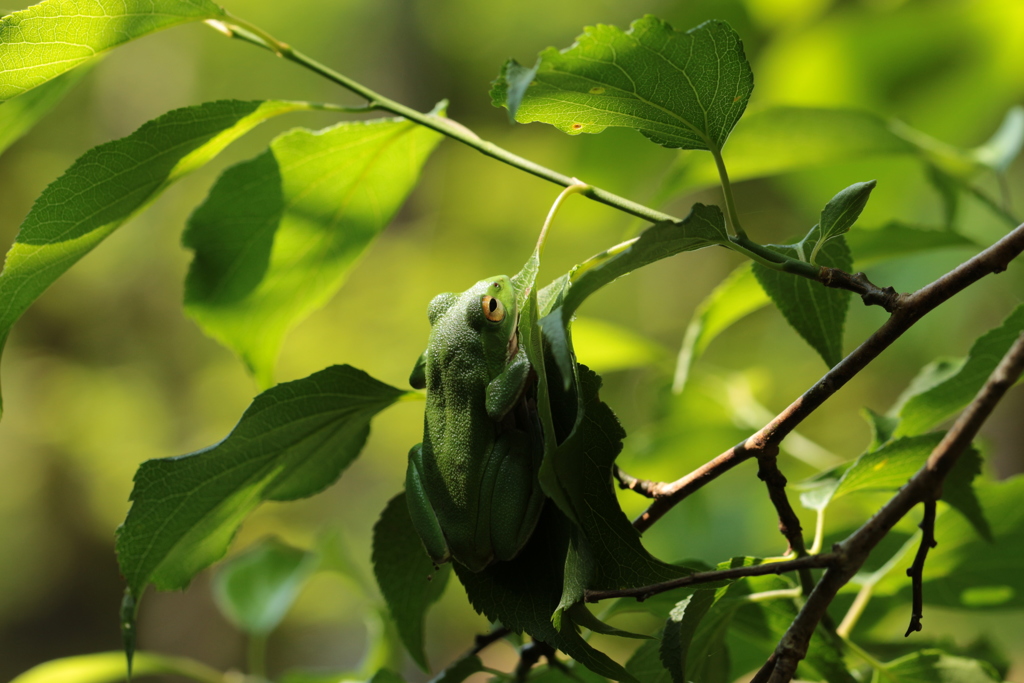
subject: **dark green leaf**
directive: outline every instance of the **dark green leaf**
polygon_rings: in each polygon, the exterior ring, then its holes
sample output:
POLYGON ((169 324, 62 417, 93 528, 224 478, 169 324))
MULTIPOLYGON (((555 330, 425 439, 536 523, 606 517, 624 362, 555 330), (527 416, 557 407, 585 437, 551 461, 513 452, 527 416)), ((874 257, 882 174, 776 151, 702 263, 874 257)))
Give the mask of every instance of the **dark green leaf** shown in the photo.
POLYGON ((275 538, 267 538, 222 565, 213 580, 213 592, 215 600, 222 613, 237 627, 245 633, 264 636, 273 631, 283 618, 306 583, 316 569, 318 561, 315 554, 288 545, 275 538))
MULTIPOLYGON (((546 122, 569 134, 598 133, 611 125, 636 129, 656 143, 672 148, 720 150, 745 108, 753 87, 753 77, 738 36, 724 21, 709 21, 685 33, 648 14, 633 23, 627 33, 607 24, 587 28, 571 47, 561 52, 551 47, 541 53, 535 76, 523 96, 515 117, 518 122, 546 122)), ((500 77, 491 92, 495 106, 514 105, 510 82, 500 77)))
POLYGON ((642 683, 669 683, 673 681, 672 676, 661 660, 661 633, 658 633, 658 639, 643 643, 633 654, 625 665, 626 670, 636 679, 642 683))
POLYGON ((952 416, 970 403, 1011 346, 1024 330, 1024 305, 1019 305, 1007 318, 1000 327, 991 330, 977 339, 972 346, 966 361, 956 374, 922 392, 908 398, 899 411, 901 422, 894 435, 899 436, 919 434, 932 428, 952 416))
POLYGON ((725 598, 728 586, 716 590, 701 589, 677 604, 671 613, 665 627, 660 654, 662 662, 671 674, 674 683, 685 683, 689 681, 700 681, 708 683, 725 683, 729 682, 729 658, 725 637, 732 615, 741 604, 740 600, 725 598))
MULTIPOLYGON (((484 664, 476 654, 472 654, 460 658, 451 664, 437 676, 431 679, 430 683, 460 683, 472 675, 481 672, 485 670, 484 664)), ((530 680, 536 680, 532 676, 530 680)))
POLYGON ((770 300, 753 275, 751 263, 747 262, 739 266, 710 293, 698 306, 686 330, 677 361, 673 383, 673 391, 679 394, 683 391, 692 366, 703 353, 712 340, 739 320, 768 304, 770 300))
POLYGON ((1001 683, 1002 678, 992 666, 982 661, 952 656, 938 650, 925 650, 888 663, 886 667, 886 675, 880 679, 897 683, 1001 683))
POLYGON ((986 143, 972 150, 974 158, 980 163, 1000 173, 1006 173, 1014 160, 1020 153, 1024 142, 1024 107, 1016 105, 1009 109, 1000 127, 986 143))
POLYGON ((580 602, 571 606, 567 611, 576 625, 600 634, 639 639, 648 639, 650 636, 643 634, 627 631, 613 627, 597 618, 589 609, 585 603, 580 602))
MULTIPOLYGON (((10 683, 115 683, 126 679, 125 657, 123 652, 104 652, 57 659, 38 665, 14 678, 10 683)), ((166 675, 177 676, 206 683, 221 679, 223 674, 197 661, 183 657, 175 657, 149 652, 138 652, 135 657, 132 676, 166 675)))
POLYGON ((0 106, 0 154, 25 134, 44 116, 89 72, 89 68, 83 68, 58 78, 0 106))
MULTIPOLYGON (((842 357, 843 329, 850 296, 850 291, 829 288, 809 279, 754 263, 753 270, 755 277, 792 327, 818 352, 829 367, 834 366, 842 357)), ((827 241, 819 252, 820 264, 849 272, 852 268, 852 258, 842 236, 827 241)), ((811 250, 818 240, 819 229, 816 225, 802 241, 791 245, 767 245, 772 251, 803 261, 808 261, 811 250)))
POLYGON ((495 102, 496 106, 506 105, 510 122, 515 123, 515 118, 526 91, 533 81, 540 65, 540 60, 531 68, 524 67, 515 60, 510 58, 503 66, 500 74, 493 86, 498 86, 499 83, 503 84, 505 101, 501 102, 495 102))
POLYGON ((392 219, 417 181, 421 167, 443 136, 401 118, 360 122, 345 122, 317 132, 299 128, 277 137, 264 154, 228 169, 217 182, 206 201, 193 213, 182 242, 196 252, 186 280, 186 310, 208 334, 238 353, 263 386, 271 385, 274 362, 287 332, 332 297, 369 243, 392 219))
POLYGON ((869 452, 878 450, 884 444, 890 441, 895 430, 899 423, 899 419, 891 416, 877 414, 869 408, 865 408, 861 410, 861 414, 868 423, 871 430, 871 442, 868 447, 869 452))
POLYGON ((0 20, 0 101, 9 100, 79 65, 98 54, 152 32, 182 23, 225 16, 223 10, 208 0, 45 0, 29 8, 9 15, 0 20))
POLYGON ((442 596, 450 571, 450 564, 436 569, 425 551, 410 518, 405 496, 403 492, 389 502, 373 529, 373 565, 378 584, 386 600, 398 633, 411 656, 424 671, 429 670, 424 645, 424 620, 428 608, 442 596))
POLYGON ((964 247, 978 247, 971 239, 950 231, 913 226, 894 221, 878 229, 863 229, 859 228, 848 233, 845 238, 859 268, 896 258, 930 250, 964 247))
POLYGON ((566 278, 560 278, 546 287, 539 293, 541 325, 545 339, 549 344, 567 388, 573 375, 571 350, 568 333, 569 324, 578 307, 592 294, 605 285, 626 274, 659 260, 680 253, 727 242, 723 215, 718 207, 695 204, 687 217, 678 223, 662 223, 651 226, 638 237, 599 254, 576 266, 566 278))
POLYGON ((0 313, 0 348, 6 339, 12 326, 33 301, 63 273, 128 219, 147 205, 172 182, 205 164, 234 140, 268 118, 288 112, 318 108, 308 103, 274 101, 262 102, 218 101, 171 111, 145 124, 127 137, 98 146, 85 153, 60 177, 44 190, 23 222, 15 242, 8 252, 0 281, 0 301, 5 302, 0 313))
POLYGON ((876 184, 875 180, 856 183, 837 193, 826 205, 821 213, 819 225, 819 233, 817 241, 814 245, 808 260, 812 263, 818 263, 816 258, 822 246, 828 241, 849 231, 861 214, 876 184))
MULTIPOLYGON (((737 125, 725 153, 730 178, 733 182, 835 163, 844 163, 858 158, 883 155, 917 154, 917 148, 891 130, 889 122, 875 114, 856 110, 791 107, 776 107, 747 115, 737 125)), ((720 180, 714 160, 706 155, 684 153, 672 174, 667 178, 661 194, 665 198, 698 187, 718 184, 720 180)))
POLYGON ((369 419, 405 394, 350 366, 333 366, 306 378, 274 387, 256 398, 227 439, 208 449, 179 457, 145 461, 139 468, 130 500, 135 501, 117 535, 118 560, 129 587, 137 600, 149 582, 164 590, 184 588, 196 573, 222 556, 243 519, 264 500, 291 500, 312 495, 331 485, 359 453, 369 432, 369 419))

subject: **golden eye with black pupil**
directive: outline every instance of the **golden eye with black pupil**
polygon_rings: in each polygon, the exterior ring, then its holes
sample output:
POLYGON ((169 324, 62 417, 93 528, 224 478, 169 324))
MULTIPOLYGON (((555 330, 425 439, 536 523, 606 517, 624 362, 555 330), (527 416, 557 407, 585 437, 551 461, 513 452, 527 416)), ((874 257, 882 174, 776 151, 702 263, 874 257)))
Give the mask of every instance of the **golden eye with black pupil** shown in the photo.
POLYGON ((505 310, 503 304, 497 299, 488 295, 482 298, 482 305, 485 317, 490 321, 495 322, 501 322, 505 316, 505 310))

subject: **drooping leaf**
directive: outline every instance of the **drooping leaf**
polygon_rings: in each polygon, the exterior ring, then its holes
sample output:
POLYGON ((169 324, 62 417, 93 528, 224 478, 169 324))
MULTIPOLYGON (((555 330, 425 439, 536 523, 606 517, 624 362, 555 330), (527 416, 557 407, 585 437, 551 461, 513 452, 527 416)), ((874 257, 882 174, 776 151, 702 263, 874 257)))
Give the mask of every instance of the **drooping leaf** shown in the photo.
MULTIPOLYGON (((830 288, 811 280, 754 263, 753 272, 758 281, 792 327, 818 352, 830 368, 841 360, 843 331, 850 295, 849 291, 830 288)), ((818 255, 820 264, 849 272, 852 268, 852 258, 842 236, 830 240, 821 247, 818 255)), ((767 245, 772 251, 807 262, 812 249, 818 240, 819 229, 816 225, 803 240, 791 245, 767 245)))
POLYGON ((424 645, 424 621, 427 609, 443 595, 450 571, 450 564, 436 569, 425 551, 410 518, 405 494, 401 493, 389 502, 373 529, 373 565, 378 584, 387 604, 400 637, 412 657, 424 671, 429 670, 424 645))
POLYGON ((318 561, 316 554, 289 546, 275 537, 264 539, 220 567, 213 580, 213 595, 220 610, 236 627, 248 634, 264 636, 273 631, 283 618, 317 567, 318 561))
POLYGON ((186 280, 186 310, 205 332, 237 353, 264 387, 272 383, 273 366, 286 333, 335 294, 361 253, 394 216, 417 181, 420 169, 442 136, 401 118, 361 122, 345 122, 317 132, 297 128, 276 138, 264 154, 228 169, 216 183, 206 201, 193 213, 182 242, 196 252, 186 280))
POLYGON ((45 0, 29 8, 0 18, 0 101, 9 100, 79 65, 98 54, 155 31, 179 24, 225 16, 223 10, 208 0, 45 0))
MULTIPOLYGON (((115 683, 126 679, 127 672, 124 654, 120 652, 104 652, 56 659, 36 666, 14 678, 10 683, 115 683)), ((185 657, 177 657, 143 651, 136 653, 133 668, 133 676, 165 675, 178 676, 204 683, 220 679, 222 674, 202 663, 185 657)))
POLYGON ((82 68, 56 79, 0 106, 0 154, 24 135, 60 101, 89 72, 89 68, 82 68))
POLYGON ((660 654, 662 662, 670 673, 674 683, 685 683, 689 681, 705 681, 709 683, 725 683, 729 682, 729 655, 725 640, 730 620, 735 610, 742 604, 737 598, 727 599, 726 594, 730 587, 726 586, 716 590, 700 589, 677 604, 671 613, 665 627, 660 654))
POLYGON ((683 391, 693 365, 706 349, 712 340, 739 320, 767 305, 771 301, 753 275, 751 263, 747 262, 739 266, 728 276, 700 303, 687 327, 677 361, 673 383, 673 391, 678 394, 683 391))
POLYGON ((1024 303, 1015 309, 1000 326, 985 333, 974 342, 965 362, 956 374, 918 394, 908 397, 899 410, 901 421, 894 436, 915 435, 932 428, 952 416, 970 403, 1008 350, 1024 330, 1024 303))
MULTIPOLYGON (((923 592, 925 603, 947 607, 977 609, 1019 609, 1024 606, 1024 506, 1020 503, 1024 495, 1024 477, 1017 476, 998 483, 979 482, 976 486, 984 516, 991 524, 992 542, 982 539, 975 528, 964 516, 940 511, 936 521, 935 534, 938 545, 929 552, 925 566, 923 592)), ((914 552, 908 552, 875 587, 875 595, 884 597, 898 594, 909 601, 911 587, 906 572, 914 557, 914 552)), ((926 631, 928 616, 926 610, 925 617, 926 631)))
MULTIPOLYGON (((874 156, 917 154, 917 148, 891 130, 889 122, 875 114, 859 110, 791 107, 776 107, 747 115, 737 124, 725 153, 730 178, 733 182, 874 156)), ((714 160, 706 155, 683 152, 674 170, 666 179, 659 195, 663 199, 695 188, 718 184, 720 180, 714 160)))
POLYGON ((1012 163, 1020 153, 1024 143, 1024 108, 1019 105, 1015 105, 1008 110, 1000 127, 987 142, 972 150, 974 158, 980 163, 1000 173, 1006 173, 1012 163))
POLYGON ((545 339, 550 346, 567 388, 573 374, 573 370, 568 328, 573 315, 586 298, 605 285, 626 274, 656 261, 680 253, 727 242, 724 218, 719 207, 695 204, 687 217, 678 223, 664 223, 653 225, 636 238, 605 251, 576 266, 567 277, 556 280, 539 293, 541 325, 545 339))
POLYGON ((504 84, 505 90, 505 99, 503 103, 507 108, 510 122, 515 123, 518 110, 527 89, 533 81, 540 65, 539 59, 532 69, 519 64, 516 60, 510 59, 504 64, 497 80, 493 85, 504 84))
POLYGON ((816 257, 823 245, 829 240, 848 232, 856 221, 866 205, 872 191, 876 185, 876 180, 871 180, 854 184, 837 193, 826 205, 822 211, 819 224, 819 233, 817 241, 814 245, 809 258, 809 262, 817 263, 816 257))
POLYGON ((63 273, 133 215, 150 203, 169 184, 212 159, 230 143, 268 118, 289 112, 318 108, 308 103, 273 101, 262 102, 218 101, 171 111, 145 124, 127 137, 98 146, 85 153, 60 177, 44 190, 23 222, 15 242, 8 252, 0 281, 0 342, 1 348, 15 322, 34 300, 63 273))
MULTIPOLYGON (((830 498, 834 499, 853 492, 867 490, 896 490, 905 484, 924 464, 930 454, 943 438, 942 432, 917 436, 896 438, 876 450, 862 455, 850 468, 846 470, 830 498)), ((969 448, 958 460, 943 484, 942 498, 967 518, 982 537, 991 540, 992 534, 988 521, 983 514, 973 482, 981 470, 981 455, 973 448, 969 448)))
MULTIPOLYGON (((687 32, 677 31, 665 22, 648 15, 634 22, 627 32, 606 24, 587 28, 571 47, 561 52, 551 47, 540 53, 536 73, 520 102, 514 118, 521 123, 537 121, 548 123, 569 134, 598 133, 610 126, 634 128, 658 144, 672 148, 720 150, 746 107, 754 82, 738 35, 723 21, 709 21, 687 32)), ((498 78, 491 92, 494 106, 515 105, 511 86, 522 82, 498 78)), ((509 70, 507 64, 502 73, 507 77, 509 70)))
POLYGON ((370 419, 406 393, 380 382, 351 366, 332 366, 308 377, 274 387, 257 397, 228 437, 213 447, 187 455, 144 462, 136 473, 131 508, 117 535, 118 562, 136 601, 149 582, 164 590, 184 588, 197 572, 223 556, 240 523, 264 500, 292 500, 312 495, 328 487, 357 456, 368 436, 370 419))
POLYGON ((925 228, 893 221, 878 229, 859 229, 849 232, 845 237, 858 269, 898 257, 933 250, 950 248, 979 247, 976 243, 967 237, 951 231, 925 228))
POLYGON ((875 681, 890 681, 894 683, 1001 683, 1003 679, 992 666, 982 661, 953 656, 938 650, 926 650, 897 659, 886 664, 886 676, 876 675, 875 681))
POLYGON ((636 681, 621 665, 597 650, 580 636, 570 614, 563 614, 557 627, 551 619, 559 604, 571 524, 552 502, 548 500, 535 532, 519 554, 511 561, 493 563, 480 572, 471 572, 460 564, 454 563, 454 569, 465 589, 473 607, 492 621, 499 621, 514 632, 526 632, 535 639, 543 641, 564 652, 595 673, 618 681, 636 681))

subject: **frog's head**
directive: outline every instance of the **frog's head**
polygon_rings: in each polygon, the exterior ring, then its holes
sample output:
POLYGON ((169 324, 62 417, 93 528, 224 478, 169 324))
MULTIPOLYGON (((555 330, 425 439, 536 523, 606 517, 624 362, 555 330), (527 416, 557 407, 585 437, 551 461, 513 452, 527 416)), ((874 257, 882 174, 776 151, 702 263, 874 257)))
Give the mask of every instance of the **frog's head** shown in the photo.
POLYGON ((506 358, 515 352, 517 341, 516 331, 518 323, 518 313, 516 299, 516 292, 509 277, 502 275, 483 280, 470 290, 471 295, 467 304, 467 313, 471 326, 478 330, 489 355, 499 353, 506 358))

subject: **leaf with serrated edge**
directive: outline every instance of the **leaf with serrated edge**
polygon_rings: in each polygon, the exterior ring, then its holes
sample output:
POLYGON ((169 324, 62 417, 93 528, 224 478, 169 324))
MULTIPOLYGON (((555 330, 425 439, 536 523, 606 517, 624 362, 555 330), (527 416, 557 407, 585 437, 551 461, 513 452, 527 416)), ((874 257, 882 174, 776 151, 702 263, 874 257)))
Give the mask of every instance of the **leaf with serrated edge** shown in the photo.
POLYGON ((308 377, 276 386, 257 397, 228 437, 211 448, 183 456, 145 461, 138 470, 131 498, 133 504, 123 525, 118 529, 116 545, 120 569, 136 599, 149 582, 164 590, 184 588, 197 572, 223 556, 235 532, 246 516, 264 500, 292 500, 312 495, 331 485, 358 455, 368 435, 370 418, 406 394, 350 366, 332 366, 308 377))
POLYGON ((375 577, 384 596, 401 640, 417 664, 425 671, 429 670, 424 645, 424 618, 429 607, 442 596, 450 571, 450 564, 436 568, 424 549, 410 518, 405 493, 391 499, 373 529, 373 550, 372 557, 375 577))
POLYGON ((267 119, 288 112, 318 108, 308 103, 273 101, 217 101, 171 111, 145 124, 129 136, 100 145, 85 153, 66 172, 43 191, 23 222, 15 242, 8 251, 0 283, 0 348, 6 340, 12 326, 33 301, 63 273, 133 215, 145 207, 171 183, 209 161, 233 141, 267 119))
POLYGON ((186 280, 185 309, 204 331, 237 353, 264 387, 271 385, 274 364, 286 333, 335 294, 362 252, 395 215, 418 180, 420 169, 443 136, 401 118, 360 122, 344 122, 318 132, 298 128, 277 137, 264 154, 225 170, 205 201, 191 216, 182 243, 196 252, 186 280))
POLYGON ((1024 330, 1024 303, 1015 309, 1004 321, 1002 325, 989 331, 977 339, 972 346, 966 361, 956 374, 918 394, 908 397, 899 410, 901 421, 895 432, 895 436, 920 434, 954 415, 972 400, 1014 342, 1024 330))
MULTIPOLYGON (((849 291, 825 287, 819 283, 793 274, 779 271, 754 263, 753 270, 756 278, 793 328, 818 352, 829 367, 833 366, 841 360, 843 331, 850 295, 849 291)), ((819 252, 819 260, 824 265, 849 272, 852 267, 852 259, 843 237, 839 236, 826 242, 819 252)), ((808 260, 810 250, 817 241, 819 229, 816 225, 804 239, 794 245, 767 245, 770 249, 784 255, 804 261, 808 260)))
POLYGON ((809 262, 817 263, 816 257, 823 245, 829 240, 848 232, 856 221, 866 205, 872 191, 876 185, 876 180, 856 183, 849 186, 838 193, 829 201, 821 212, 818 238, 810 254, 809 262))
POLYGON ((265 636, 275 629, 317 567, 318 560, 315 554, 290 546, 271 536, 262 540, 239 555, 232 558, 220 567, 214 578, 212 587, 215 600, 222 613, 237 627, 245 633, 265 636))
POLYGON ((0 19, 0 102, 13 98, 77 66, 96 55, 152 32, 179 24, 224 16, 224 10, 208 0, 45 0, 24 10, 15 12, 0 19))
MULTIPOLYGON (((610 126, 634 128, 658 144, 672 148, 720 150, 746 107, 754 82, 738 35, 723 21, 709 21, 687 32, 678 31, 654 16, 648 15, 634 22, 627 32, 608 25, 589 26, 570 48, 560 52, 551 47, 541 53, 535 77, 523 96, 515 117, 521 124, 536 121, 548 123, 569 134, 598 133, 610 126)), ((499 79, 490 93, 495 106, 506 106, 513 102, 507 81, 499 79)))

